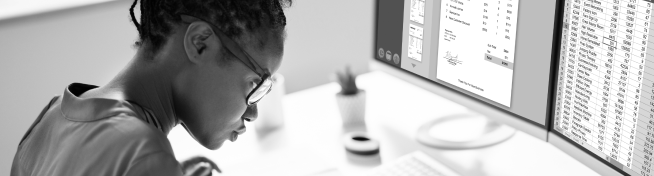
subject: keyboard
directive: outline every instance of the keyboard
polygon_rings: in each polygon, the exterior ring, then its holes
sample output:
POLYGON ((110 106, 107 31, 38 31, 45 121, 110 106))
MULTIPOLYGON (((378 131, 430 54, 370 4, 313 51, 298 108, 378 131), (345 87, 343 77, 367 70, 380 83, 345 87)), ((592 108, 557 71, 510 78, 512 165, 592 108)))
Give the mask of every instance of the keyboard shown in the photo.
POLYGON ((368 175, 371 176, 461 176, 441 163, 435 160, 426 154, 420 151, 416 151, 405 155, 392 162, 393 163, 384 164, 373 169, 368 175))

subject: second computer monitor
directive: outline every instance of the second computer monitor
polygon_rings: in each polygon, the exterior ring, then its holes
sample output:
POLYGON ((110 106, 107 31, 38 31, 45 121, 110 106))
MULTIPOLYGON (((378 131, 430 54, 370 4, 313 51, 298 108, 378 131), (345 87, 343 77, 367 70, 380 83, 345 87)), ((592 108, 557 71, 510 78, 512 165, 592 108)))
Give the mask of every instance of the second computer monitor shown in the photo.
POLYGON ((652 16, 653 4, 651 0, 564 0, 560 5, 560 31, 558 32, 560 40, 557 44, 558 58, 556 89, 552 119, 553 123, 549 142, 555 145, 600 173, 604 175, 653 175, 652 165, 654 146, 654 57, 652 16))

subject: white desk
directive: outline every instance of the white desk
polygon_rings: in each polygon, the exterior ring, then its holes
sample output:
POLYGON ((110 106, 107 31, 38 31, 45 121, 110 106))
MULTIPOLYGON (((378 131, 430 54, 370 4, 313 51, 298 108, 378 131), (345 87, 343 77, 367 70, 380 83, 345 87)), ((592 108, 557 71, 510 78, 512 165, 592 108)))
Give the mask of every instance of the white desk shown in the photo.
MULTIPOLYGON (((463 175, 533 176, 542 175, 599 175, 546 142, 518 131, 512 138, 500 144, 487 148, 472 150, 439 150, 423 146, 414 140, 415 131, 426 121, 449 114, 465 112, 466 108, 382 72, 372 72, 361 76, 357 81, 359 87, 367 91, 367 106, 366 119, 369 133, 380 141, 382 162, 391 162, 398 157, 416 150, 421 150, 463 175)), ((342 132, 340 116, 336 105, 335 94, 341 89, 337 84, 331 83, 287 95, 284 99, 285 127, 269 133, 255 132, 253 124, 248 124, 248 132, 241 136, 236 143, 225 142, 222 148, 216 151, 209 151, 198 144, 180 127, 173 129, 169 136, 176 156, 180 160, 195 155, 204 155, 216 161, 226 175, 250 175, 258 173, 265 175, 274 175, 279 172, 289 175, 289 170, 298 171, 290 175, 306 175, 314 171, 324 170, 330 167, 338 170, 344 175, 361 175, 378 164, 373 163, 363 164, 348 160, 341 142, 342 132)))

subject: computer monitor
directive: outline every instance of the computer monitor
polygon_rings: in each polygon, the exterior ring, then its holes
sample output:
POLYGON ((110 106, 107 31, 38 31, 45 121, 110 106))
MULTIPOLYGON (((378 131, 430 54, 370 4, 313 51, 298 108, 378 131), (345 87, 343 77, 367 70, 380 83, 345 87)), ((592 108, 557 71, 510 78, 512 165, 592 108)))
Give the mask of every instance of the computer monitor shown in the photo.
POLYGON ((556 1, 544 0, 509 0, 487 1, 447 0, 377 0, 376 27, 374 57, 371 61, 372 69, 384 71, 462 105, 493 120, 501 122, 543 140, 547 139, 547 133, 551 76, 552 70, 554 40, 556 12, 557 8, 556 1))
POLYGON ((654 5, 651 0, 563 0, 559 5, 560 14, 558 35, 559 41, 557 48, 558 58, 557 62, 555 90, 552 112, 552 124, 548 141, 603 175, 653 175, 652 164, 654 145, 654 52, 652 26, 652 10, 654 5))

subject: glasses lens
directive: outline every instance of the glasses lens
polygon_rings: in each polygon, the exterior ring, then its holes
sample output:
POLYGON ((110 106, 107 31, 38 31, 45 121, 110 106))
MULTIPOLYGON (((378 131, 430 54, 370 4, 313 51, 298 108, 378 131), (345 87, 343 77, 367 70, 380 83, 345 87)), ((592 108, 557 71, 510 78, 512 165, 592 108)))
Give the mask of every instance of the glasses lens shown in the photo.
POLYGON ((258 88, 259 89, 254 90, 254 91, 251 95, 248 100, 248 104, 254 104, 258 102, 260 100, 271 90, 273 83, 272 79, 269 76, 268 78, 264 80, 258 88))

